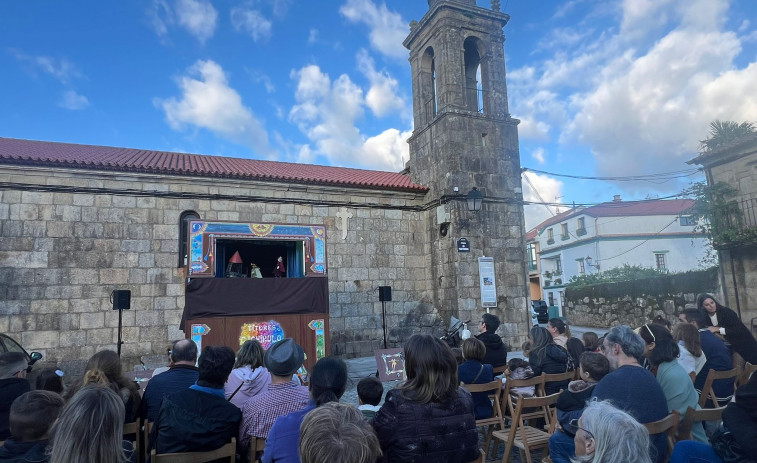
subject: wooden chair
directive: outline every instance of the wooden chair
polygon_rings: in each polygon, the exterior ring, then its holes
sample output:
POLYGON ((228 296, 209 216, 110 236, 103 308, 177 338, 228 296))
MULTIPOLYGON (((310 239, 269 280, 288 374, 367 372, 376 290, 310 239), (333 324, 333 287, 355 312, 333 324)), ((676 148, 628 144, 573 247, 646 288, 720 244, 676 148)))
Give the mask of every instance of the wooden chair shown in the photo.
POLYGON ((236 451, 236 439, 232 438, 230 442, 215 450, 203 452, 193 452, 173 453, 159 454, 153 449, 151 453, 151 463, 204 463, 229 456, 231 463, 235 463, 236 451))
POLYGON ((462 387, 472 393, 489 393, 490 396, 493 396, 493 413, 492 417, 478 420, 476 420, 476 427, 486 427, 485 453, 488 455, 493 430, 496 425, 500 430, 504 429, 504 419, 501 406, 502 380, 498 378, 491 382, 480 384, 463 384, 462 387))
POLYGON ((144 451, 145 457, 149 453, 150 447, 150 434, 152 430, 154 423, 149 421, 145 419, 143 423, 143 439, 144 451))
POLYGON ((468 463, 485 463, 486 459, 486 454, 483 449, 479 449, 479 457, 474 460, 468 463))
POLYGON ((735 383, 735 387, 737 388, 747 383, 754 372, 757 371, 757 365, 753 365, 748 362, 746 362, 742 373, 737 379, 735 383))
POLYGON ((663 461, 667 461, 672 453, 675 445, 677 428, 680 416, 678 412, 674 410, 673 412, 663 419, 653 422, 644 424, 648 431, 649 435, 665 433, 667 435, 668 445, 668 457, 663 461))
POLYGON ((124 438, 133 435, 134 437, 134 450, 137 456, 137 462, 142 463, 145 458, 143 447, 141 436, 142 432, 141 430, 142 426, 140 418, 136 420, 138 421, 123 424, 123 434, 124 438))
POLYGON ((542 390, 542 395, 546 395, 545 389, 547 384, 552 382, 556 382, 569 381, 573 380, 575 376, 575 370, 571 370, 564 373, 549 374, 543 373, 544 382, 542 390))
MULTIPOLYGON (((522 380, 507 378, 504 389, 502 393, 501 402, 501 408, 503 412, 503 421, 511 421, 516 405, 512 398, 511 389, 518 387, 527 387, 534 386, 535 390, 534 396, 543 396, 544 374, 528 379, 522 380)), ((534 414, 526 413, 526 418, 541 416, 540 411, 534 414)))
POLYGON ((250 436, 249 455, 250 463, 255 463, 261 461, 259 457, 265 449, 266 439, 261 437, 250 436))
POLYGON ((504 463, 509 460, 513 447, 519 448, 522 462, 524 460, 523 453, 527 463, 532 463, 531 450, 540 449, 545 457, 548 453, 548 444, 549 438, 554 431, 557 419, 554 407, 561 393, 557 393, 545 397, 519 398, 512 419, 512 425, 508 430, 493 431, 493 437, 506 442, 504 455, 502 461, 504 463), (549 432, 526 424, 527 420, 524 416, 523 409, 541 409, 544 417, 548 424, 549 432))
POLYGON ((713 369, 709 371, 700 395, 699 402, 699 406, 702 408, 717 408, 719 405, 712 389, 713 382, 716 380, 725 379, 736 379, 739 375, 739 369, 736 368, 724 371, 717 371, 713 369), (707 400, 709 397, 712 401, 713 406, 709 407, 706 407, 707 400))
POLYGON ((692 440, 692 430, 695 423, 706 421, 722 421, 722 413, 726 406, 716 408, 696 410, 696 409, 689 407, 680 422, 678 428, 678 441, 687 440, 692 440))
POLYGON ((505 363, 504 365, 493 367, 493 372, 494 376, 498 376, 499 375, 504 374, 508 367, 507 363, 506 365, 505 363))

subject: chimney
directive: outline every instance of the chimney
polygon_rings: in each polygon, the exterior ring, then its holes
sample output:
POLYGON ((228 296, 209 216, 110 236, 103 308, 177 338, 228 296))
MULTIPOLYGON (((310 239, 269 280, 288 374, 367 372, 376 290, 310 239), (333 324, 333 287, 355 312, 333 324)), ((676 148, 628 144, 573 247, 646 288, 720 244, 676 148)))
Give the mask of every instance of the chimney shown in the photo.
POLYGON ((618 202, 622 201, 621 199, 621 195, 614 195, 613 200, 613 202, 618 202))

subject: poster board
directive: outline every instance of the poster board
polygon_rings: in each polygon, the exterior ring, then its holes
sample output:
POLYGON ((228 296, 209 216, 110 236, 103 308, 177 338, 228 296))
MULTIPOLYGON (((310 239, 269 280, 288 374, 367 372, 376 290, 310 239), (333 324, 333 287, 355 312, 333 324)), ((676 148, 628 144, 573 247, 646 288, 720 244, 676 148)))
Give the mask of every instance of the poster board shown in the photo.
POLYGON ((494 266, 494 259, 491 257, 478 257, 479 268, 480 286, 482 307, 487 308, 497 307, 497 293, 494 266))
POLYGON ((402 348, 393 348, 389 349, 381 349, 374 351, 379 379, 383 382, 395 381, 404 379, 405 375, 404 353, 402 348))

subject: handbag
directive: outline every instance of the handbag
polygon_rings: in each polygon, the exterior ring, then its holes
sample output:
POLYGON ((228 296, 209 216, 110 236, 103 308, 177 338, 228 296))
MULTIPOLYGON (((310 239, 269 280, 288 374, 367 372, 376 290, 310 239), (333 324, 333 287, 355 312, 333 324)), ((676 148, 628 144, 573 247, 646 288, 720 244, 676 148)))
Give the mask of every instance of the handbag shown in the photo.
POLYGON ((743 450, 731 433, 723 424, 713 433, 710 440, 713 450, 724 463, 753 463, 756 461, 746 456, 743 450))

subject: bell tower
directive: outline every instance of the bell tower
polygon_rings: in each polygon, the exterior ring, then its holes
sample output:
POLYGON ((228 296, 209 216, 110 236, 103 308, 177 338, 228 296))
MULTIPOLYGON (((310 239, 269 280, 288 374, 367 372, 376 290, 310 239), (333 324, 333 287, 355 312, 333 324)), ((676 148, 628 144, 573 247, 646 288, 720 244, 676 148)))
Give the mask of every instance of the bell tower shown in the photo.
POLYGON ((527 306, 527 276, 517 127, 518 121, 509 115, 506 89, 503 29, 510 17, 500 11, 499 0, 491 0, 491 9, 478 7, 475 0, 429 0, 429 10, 420 21, 410 23, 411 32, 403 43, 409 50, 412 75, 414 131, 410 139, 410 157, 408 169, 413 180, 429 187, 427 202, 440 205, 430 213, 428 230, 431 246, 431 271, 434 304, 443 316, 453 315, 464 320, 480 317, 486 299, 491 306, 492 293, 482 298, 481 283, 487 271, 480 272, 480 257, 492 257, 497 306, 489 308, 503 323, 498 333, 514 344, 526 333, 530 316, 527 306), (475 187, 484 196, 481 210, 472 213, 468 208, 465 195, 475 187), (458 248, 459 238, 468 238, 471 252, 458 248))

